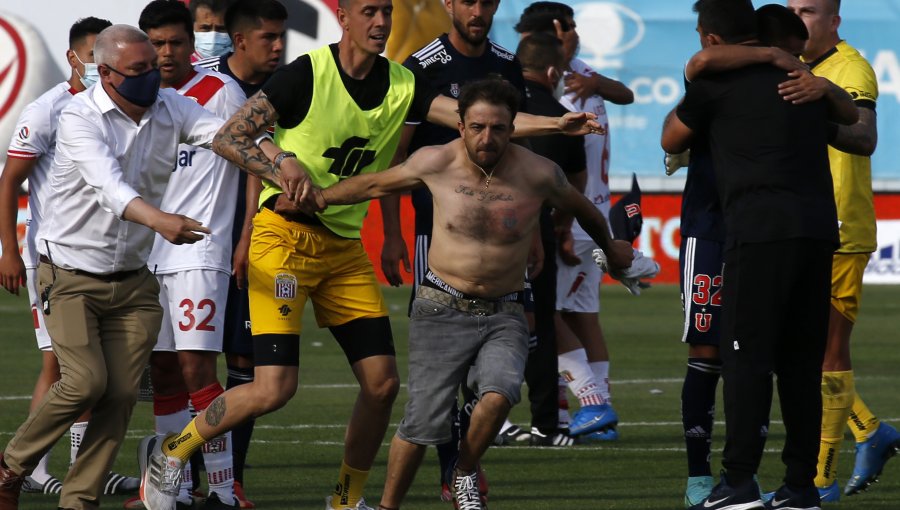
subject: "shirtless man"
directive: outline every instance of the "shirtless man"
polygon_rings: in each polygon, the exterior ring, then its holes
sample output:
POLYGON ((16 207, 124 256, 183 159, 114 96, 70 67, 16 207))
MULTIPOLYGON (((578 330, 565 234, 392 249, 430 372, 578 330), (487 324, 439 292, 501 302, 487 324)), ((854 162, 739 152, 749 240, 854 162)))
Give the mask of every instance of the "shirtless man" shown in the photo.
POLYGON ((606 220, 584 196, 570 185, 559 166, 519 146, 509 144, 518 102, 518 92, 506 82, 490 78, 464 86, 459 99, 459 138, 445 145, 422 148, 402 164, 384 172, 356 176, 310 194, 319 209, 334 205, 356 203, 425 185, 434 197, 434 227, 427 274, 417 291, 410 318, 409 397, 404 418, 392 442, 381 510, 397 509, 410 486, 427 446, 450 440, 450 415, 446 412, 467 373, 481 399, 472 413, 470 429, 460 445, 460 455, 450 478, 457 508, 482 509, 478 489, 476 464, 495 438, 512 405, 518 403, 528 349, 528 330, 523 313, 523 278, 530 245, 544 200, 556 207, 559 217, 573 213, 618 269, 629 267, 633 251, 628 243, 611 240, 606 220))

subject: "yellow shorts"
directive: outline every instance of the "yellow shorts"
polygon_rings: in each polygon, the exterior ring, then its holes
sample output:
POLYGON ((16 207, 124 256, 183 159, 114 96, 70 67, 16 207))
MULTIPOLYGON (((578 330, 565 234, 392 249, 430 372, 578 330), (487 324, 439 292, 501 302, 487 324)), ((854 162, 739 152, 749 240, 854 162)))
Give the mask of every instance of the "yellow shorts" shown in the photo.
POLYGON ((338 326, 355 319, 385 317, 388 312, 374 271, 360 240, 347 239, 336 236, 323 226, 307 225, 290 221, 263 207, 254 219, 249 258, 249 306, 253 334, 301 334, 303 309, 308 298, 312 300, 318 327, 338 326))
POLYGON ((855 323, 858 314, 862 285, 863 274, 871 255, 865 253, 859 254, 844 254, 836 253, 833 257, 831 301, 833 307, 850 321, 855 323))

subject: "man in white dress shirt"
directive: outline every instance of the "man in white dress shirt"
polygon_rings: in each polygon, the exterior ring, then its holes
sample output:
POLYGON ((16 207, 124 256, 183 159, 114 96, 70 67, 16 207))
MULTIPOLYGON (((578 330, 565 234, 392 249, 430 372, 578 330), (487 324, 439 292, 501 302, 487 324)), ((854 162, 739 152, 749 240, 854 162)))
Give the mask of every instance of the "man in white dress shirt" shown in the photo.
POLYGON ((210 231, 191 218, 158 210, 181 142, 208 147, 223 121, 173 90, 159 90, 160 75, 155 66, 157 55, 144 32, 126 25, 114 25, 100 32, 93 48, 100 76, 99 84, 86 93, 74 97, 60 116, 57 138, 57 152, 48 180, 50 198, 38 243, 40 263, 38 275, 41 303, 63 376, 15 434, 0 457, 0 510, 16 509, 22 479, 82 412, 93 408, 93 418, 84 435, 79 454, 64 483, 59 508, 80 510, 98 508, 106 477, 124 437, 136 397, 139 378, 159 332, 162 317, 158 282, 146 266, 155 231, 174 244, 197 242, 210 231))

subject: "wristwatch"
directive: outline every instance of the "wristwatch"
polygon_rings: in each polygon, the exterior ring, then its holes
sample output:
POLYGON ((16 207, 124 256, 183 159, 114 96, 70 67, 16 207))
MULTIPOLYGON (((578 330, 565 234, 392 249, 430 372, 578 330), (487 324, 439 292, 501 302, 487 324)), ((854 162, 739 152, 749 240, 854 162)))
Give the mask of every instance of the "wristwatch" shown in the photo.
POLYGON ((282 151, 275 156, 273 163, 275 168, 280 169, 280 165, 285 158, 296 158, 296 154, 292 152, 288 151, 282 151))

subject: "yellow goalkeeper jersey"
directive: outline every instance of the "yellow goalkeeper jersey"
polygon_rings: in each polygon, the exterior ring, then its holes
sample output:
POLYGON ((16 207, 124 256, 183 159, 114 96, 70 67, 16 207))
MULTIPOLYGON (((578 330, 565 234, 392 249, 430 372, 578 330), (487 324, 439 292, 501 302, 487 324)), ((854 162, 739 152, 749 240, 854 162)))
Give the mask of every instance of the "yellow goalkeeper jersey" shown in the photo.
MULTIPOLYGON (((849 154, 829 146, 829 159, 834 185, 834 194, 837 207, 841 245, 838 253, 871 253, 877 248, 876 233, 876 223, 873 200, 870 157, 849 154)), ((842 40, 837 46, 814 62, 810 62, 814 74, 828 79, 848 92, 859 107, 875 109, 878 91, 875 74, 871 66, 857 50, 842 40)))

